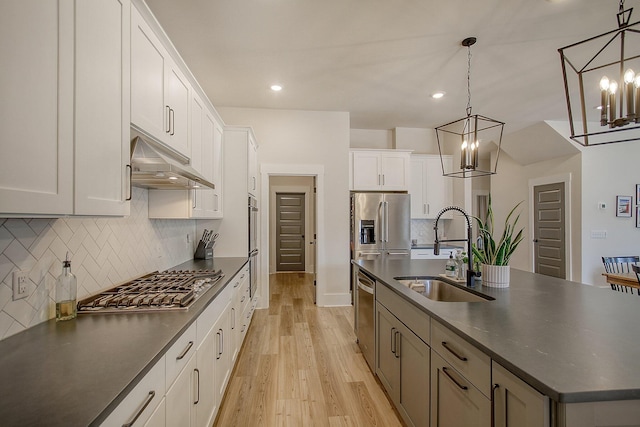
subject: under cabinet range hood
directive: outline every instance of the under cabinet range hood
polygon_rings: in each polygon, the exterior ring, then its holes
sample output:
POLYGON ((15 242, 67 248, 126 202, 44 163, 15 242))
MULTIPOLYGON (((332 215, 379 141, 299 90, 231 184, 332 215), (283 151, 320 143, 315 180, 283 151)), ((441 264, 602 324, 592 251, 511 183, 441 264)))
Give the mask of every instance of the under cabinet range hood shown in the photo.
POLYGON ((132 132, 131 151, 131 181, 133 186, 151 189, 168 189, 175 190, 216 188, 213 184, 188 164, 188 158, 165 147, 161 144, 148 137, 144 137, 136 132, 132 132))

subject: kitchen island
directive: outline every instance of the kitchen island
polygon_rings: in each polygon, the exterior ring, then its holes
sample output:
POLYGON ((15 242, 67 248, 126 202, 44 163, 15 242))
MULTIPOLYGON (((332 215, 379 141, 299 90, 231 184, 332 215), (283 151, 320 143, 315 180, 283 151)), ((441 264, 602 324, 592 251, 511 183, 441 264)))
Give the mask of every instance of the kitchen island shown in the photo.
POLYGON ((246 265, 248 258, 216 258, 212 260, 194 260, 175 266, 174 270, 222 270, 225 276, 190 306, 188 310, 168 311, 152 313, 139 313, 80 315, 74 320, 56 323, 53 319, 8 338, 0 342, 0 404, 0 426, 77 426, 100 425, 182 334, 231 282, 232 278, 246 265))
POLYGON ((431 320, 444 326, 551 400, 552 412, 592 402, 625 402, 621 410, 636 408, 636 412, 629 415, 635 425, 640 425, 640 330, 635 325, 640 325, 640 297, 523 271, 512 269, 510 287, 502 289, 476 286, 475 290, 496 300, 483 302, 435 302, 398 282, 395 277, 437 276, 444 271, 444 260, 367 260, 353 263, 374 276, 377 282, 407 303, 428 315, 431 320))

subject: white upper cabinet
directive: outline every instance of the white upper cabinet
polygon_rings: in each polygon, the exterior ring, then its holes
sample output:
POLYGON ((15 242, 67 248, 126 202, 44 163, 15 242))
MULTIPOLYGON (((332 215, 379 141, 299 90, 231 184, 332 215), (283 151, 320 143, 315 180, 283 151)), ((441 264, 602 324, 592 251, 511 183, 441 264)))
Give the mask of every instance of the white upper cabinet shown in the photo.
POLYGON ((215 189, 204 188, 191 190, 149 190, 149 218, 198 219, 217 219, 222 218, 222 146, 223 128, 216 116, 203 100, 194 92, 191 96, 190 130, 189 134, 192 148, 191 166, 216 185, 215 189))
POLYGON ((257 198, 258 196, 258 164, 257 145, 255 140, 251 134, 249 134, 248 141, 248 189, 248 193, 252 195, 257 198))
MULTIPOLYGON (((411 219, 434 219, 442 208, 452 205, 452 178, 443 176, 440 156, 436 155, 431 155, 411 154, 411 177, 409 191, 411 195, 411 219)), ((452 158, 445 155, 442 160, 445 164, 445 168, 450 169, 452 158)), ((451 218, 451 213, 446 213, 442 218, 451 218)))
POLYGON ((188 134, 189 122, 188 118, 190 83, 175 64, 154 32, 134 6, 131 18, 131 123, 139 129, 157 139, 184 156, 191 157, 188 134))
POLYGON ((130 0, 90 1, 28 1, 4 2, 0 5, 0 43, 3 60, 11 67, 5 67, 0 75, 0 92, 4 108, 0 120, 3 131, 2 152, 0 159, 0 213, 9 216, 54 216, 74 214, 90 215, 126 215, 129 211, 128 195, 129 189, 126 168, 128 158, 129 96, 128 61, 130 0))
POLYGON ((409 190, 410 170, 409 160, 411 151, 394 150, 351 150, 350 155, 350 189, 357 191, 405 191, 409 190))
POLYGON ((128 215, 130 210, 130 190, 127 166, 130 161, 130 12, 131 8, 129 0, 94 1, 76 0, 75 15, 76 40, 75 53, 76 79, 75 124, 75 214, 88 215, 128 215))

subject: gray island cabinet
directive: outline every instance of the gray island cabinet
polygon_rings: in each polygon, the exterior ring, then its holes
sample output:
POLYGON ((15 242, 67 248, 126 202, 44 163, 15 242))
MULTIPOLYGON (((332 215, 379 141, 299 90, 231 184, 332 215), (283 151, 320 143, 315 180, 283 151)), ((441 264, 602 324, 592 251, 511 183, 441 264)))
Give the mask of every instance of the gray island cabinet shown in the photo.
POLYGON ((640 366, 636 365, 640 354, 640 330, 625 325, 640 323, 640 301, 609 290, 513 269, 510 288, 500 289, 477 286, 475 290, 495 299, 487 302, 443 302, 433 301, 401 284, 394 277, 437 277, 444 268, 444 260, 363 260, 353 262, 355 269, 361 268, 376 278, 375 328, 376 334, 375 373, 406 424, 412 426, 450 427, 457 426, 593 427, 640 426, 640 366))

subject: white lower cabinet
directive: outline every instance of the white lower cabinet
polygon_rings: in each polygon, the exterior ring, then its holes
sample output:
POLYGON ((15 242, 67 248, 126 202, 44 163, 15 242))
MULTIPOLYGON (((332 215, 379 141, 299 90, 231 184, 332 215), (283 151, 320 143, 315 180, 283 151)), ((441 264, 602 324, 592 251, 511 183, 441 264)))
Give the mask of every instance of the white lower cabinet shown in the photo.
POLYGON ((221 402, 227 385, 229 380, 232 368, 231 361, 232 342, 230 330, 230 311, 231 303, 228 303, 218 321, 214 324, 212 332, 215 334, 214 343, 215 354, 214 373, 214 384, 215 388, 214 393, 217 403, 221 402))
POLYGON ((166 426, 184 427, 195 426, 195 415, 196 409, 195 404, 197 391, 195 389, 197 385, 195 380, 197 359, 195 356, 195 351, 193 351, 185 366, 169 389, 167 390, 165 398, 166 402, 166 426))
POLYGON ((376 307, 377 341, 376 373, 406 424, 412 426, 427 426, 429 422, 429 374, 430 353, 429 346, 425 343, 382 305, 378 303, 376 307))
POLYGON ((199 427, 209 427, 213 425, 213 421, 217 411, 219 403, 216 399, 215 390, 215 380, 214 371, 215 351, 214 347, 215 341, 215 331, 211 329, 198 349, 196 355, 197 359, 196 386, 196 397, 195 401, 196 411, 196 421, 195 425, 199 427))
POLYGON ((542 394, 511 373, 493 360, 492 365, 493 401, 495 417, 494 427, 518 426, 523 427, 546 427, 550 426, 549 405, 549 398, 542 394))
POLYGON ((233 370, 235 359, 242 345, 255 305, 244 298, 248 291, 248 265, 245 265, 187 329, 180 335, 157 363, 101 425, 105 426, 192 427, 209 427, 213 425, 233 370), (232 307, 238 311, 238 317, 232 321, 232 307))
POLYGON ((431 427, 491 427, 491 401, 484 395, 468 380, 452 367, 437 352, 432 352, 431 363, 431 427))

